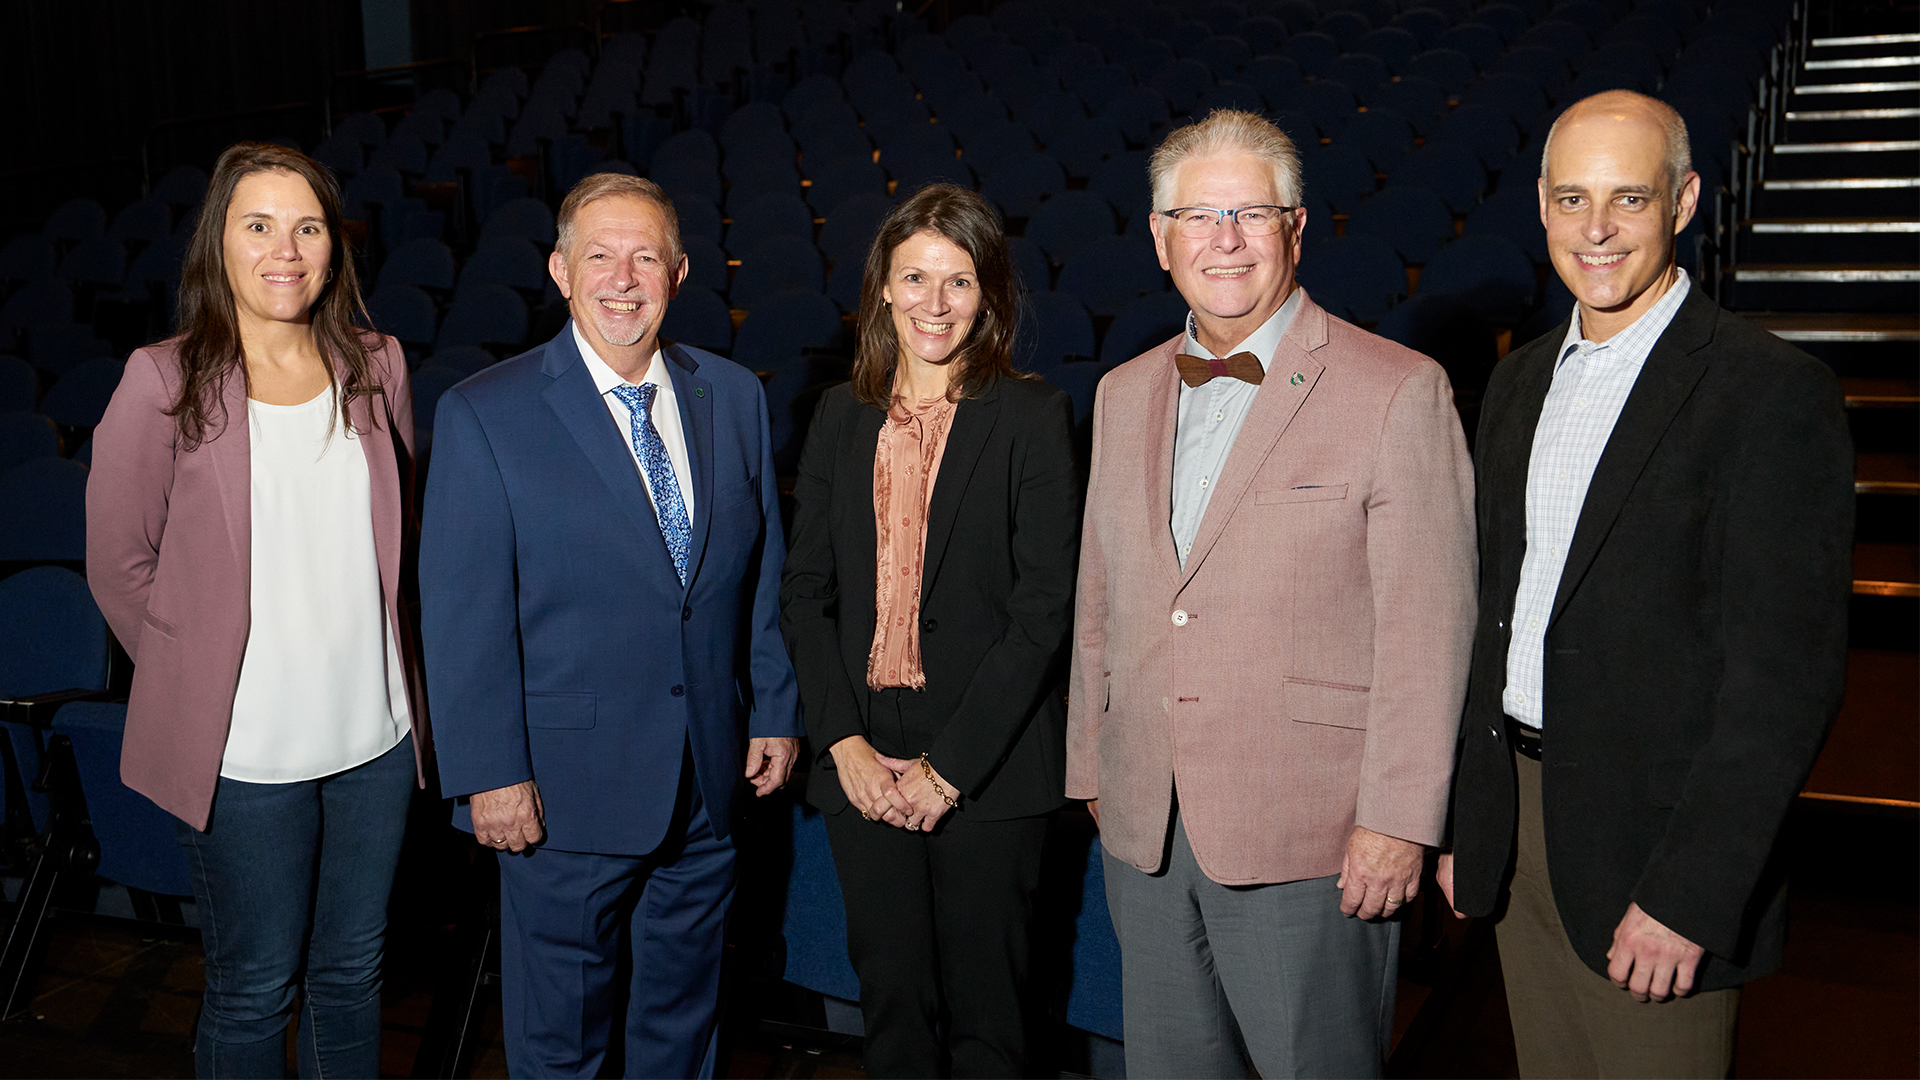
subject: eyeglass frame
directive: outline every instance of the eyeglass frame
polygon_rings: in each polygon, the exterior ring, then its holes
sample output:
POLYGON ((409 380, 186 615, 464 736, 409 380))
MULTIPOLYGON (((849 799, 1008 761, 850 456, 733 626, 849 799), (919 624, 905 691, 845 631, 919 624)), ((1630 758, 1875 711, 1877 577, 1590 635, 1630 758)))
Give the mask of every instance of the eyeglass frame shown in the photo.
MULTIPOLYGON (((1198 205, 1178 207, 1154 212, 1159 215, 1164 216, 1178 226, 1178 215, 1187 211, 1202 210, 1213 212, 1217 215, 1216 221, 1208 236, 1218 232, 1228 218, 1232 218, 1237 229, 1244 229, 1237 216, 1240 212, 1252 209, 1279 211, 1279 219, 1290 219, 1294 212, 1300 210, 1302 206, 1286 206, 1271 204, 1251 204, 1229 209, 1198 205)), ((1277 224, 1273 234, 1253 234, 1256 235, 1275 235, 1281 230, 1277 224)), ((1193 235, 1192 239, 1202 238, 1193 235)))

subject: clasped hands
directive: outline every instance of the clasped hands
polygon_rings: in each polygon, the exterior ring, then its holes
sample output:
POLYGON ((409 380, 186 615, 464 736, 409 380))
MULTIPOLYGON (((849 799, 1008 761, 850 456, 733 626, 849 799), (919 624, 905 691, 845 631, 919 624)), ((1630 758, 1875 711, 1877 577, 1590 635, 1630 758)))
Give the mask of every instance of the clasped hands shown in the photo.
POLYGON ((829 748, 843 791, 854 808, 867 819, 914 831, 930 831, 951 808, 940 792, 958 800, 958 790, 936 771, 924 766, 921 759, 899 759, 880 754, 863 737, 855 735, 836 742, 829 748))

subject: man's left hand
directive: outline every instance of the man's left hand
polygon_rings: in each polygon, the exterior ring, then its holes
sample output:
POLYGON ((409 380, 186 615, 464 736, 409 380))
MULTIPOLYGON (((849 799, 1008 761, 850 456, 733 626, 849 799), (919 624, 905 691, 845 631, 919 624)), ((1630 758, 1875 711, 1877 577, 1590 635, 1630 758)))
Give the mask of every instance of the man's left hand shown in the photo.
POLYGON ((798 740, 794 738, 752 738, 749 742, 744 776, 756 790, 756 795, 763 797, 782 787, 789 778, 798 755, 798 740))
POLYGON ((1674 996, 1687 996, 1693 989, 1697 967, 1704 954, 1704 949, 1670 929, 1641 909, 1637 903, 1632 903, 1614 932, 1612 945, 1607 954, 1609 960, 1608 975, 1616 985, 1629 991, 1638 1002, 1665 1001, 1674 996))
POLYGON ((1368 919, 1395 914, 1417 895, 1424 864, 1424 848, 1419 844, 1356 826, 1350 835, 1341 873, 1335 884, 1344 891, 1340 907, 1343 914, 1368 919))

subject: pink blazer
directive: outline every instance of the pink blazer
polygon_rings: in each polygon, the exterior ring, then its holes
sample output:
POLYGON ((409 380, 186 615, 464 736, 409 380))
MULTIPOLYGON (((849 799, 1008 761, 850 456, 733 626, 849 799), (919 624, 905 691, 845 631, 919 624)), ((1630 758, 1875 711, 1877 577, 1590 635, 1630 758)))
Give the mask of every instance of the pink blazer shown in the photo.
MULTIPOLYGON (((250 627, 251 498, 249 437, 244 379, 230 376, 224 387, 225 426, 194 450, 175 451, 175 421, 164 414, 179 386, 178 354, 170 341, 135 351, 95 433, 92 468, 87 491, 87 577, 109 625, 135 662, 122 756, 123 782, 197 829, 206 829, 226 743, 239 670, 250 627)), ((374 375, 385 393, 356 399, 349 419, 368 436, 362 442, 372 484, 372 522, 386 608, 404 659, 418 775, 429 741, 418 677, 418 651, 399 592, 403 533, 411 521, 402 484, 400 454, 410 471, 414 435, 408 370, 396 340, 386 337, 373 358, 374 375)))
POLYGON ((1172 457, 1178 400, 1177 338, 1115 369, 1099 386, 1079 577, 1068 730, 1067 795, 1099 799, 1104 850, 1145 872, 1159 870, 1174 788, 1198 865, 1224 885, 1282 882, 1336 874, 1354 825, 1428 845, 1441 839, 1476 607, 1471 464, 1443 369, 1423 356, 1340 321, 1304 297, 1213 490, 1185 569, 1179 564, 1170 530, 1172 457))

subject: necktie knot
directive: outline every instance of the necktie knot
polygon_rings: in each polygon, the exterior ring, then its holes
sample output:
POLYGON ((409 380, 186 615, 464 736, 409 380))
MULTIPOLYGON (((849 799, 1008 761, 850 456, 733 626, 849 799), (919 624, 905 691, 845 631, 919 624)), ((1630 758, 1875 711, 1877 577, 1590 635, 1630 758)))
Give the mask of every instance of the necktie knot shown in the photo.
POLYGON ((1234 378, 1256 386, 1263 381, 1265 370, 1254 353, 1242 351, 1223 358, 1204 358, 1182 353, 1175 355, 1176 365, 1181 379, 1188 387, 1198 387, 1217 377, 1234 378))
POLYGON ((656 384, 650 382, 637 385, 624 384, 613 388, 613 392, 627 407, 630 412, 650 414, 651 406, 658 389, 656 384))

